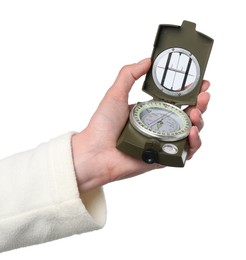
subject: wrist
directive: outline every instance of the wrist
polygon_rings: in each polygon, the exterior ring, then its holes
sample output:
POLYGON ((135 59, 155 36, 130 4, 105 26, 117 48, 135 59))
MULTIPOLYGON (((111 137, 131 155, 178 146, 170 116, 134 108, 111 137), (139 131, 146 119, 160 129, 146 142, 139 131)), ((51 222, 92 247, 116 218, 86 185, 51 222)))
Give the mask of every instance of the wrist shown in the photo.
POLYGON ((91 141, 87 134, 86 130, 81 132, 73 135, 71 140, 74 168, 78 186, 80 193, 83 193, 92 190, 101 186, 107 182, 106 178, 102 172, 102 167, 99 166, 101 161, 98 155, 94 151, 94 143, 92 139, 91 141))

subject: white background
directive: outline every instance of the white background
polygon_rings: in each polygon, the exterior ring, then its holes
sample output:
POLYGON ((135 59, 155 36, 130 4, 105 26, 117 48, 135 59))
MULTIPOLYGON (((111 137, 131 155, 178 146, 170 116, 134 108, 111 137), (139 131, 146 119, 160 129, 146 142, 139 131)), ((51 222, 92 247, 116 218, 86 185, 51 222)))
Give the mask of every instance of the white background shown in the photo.
MULTIPOLYGON (((184 19, 197 23, 196 29, 212 37, 215 41, 205 76, 211 83, 211 99, 209 107, 204 116, 205 126, 201 133, 203 145, 191 161, 183 169, 169 168, 159 170, 131 179, 106 185, 105 190, 108 207, 108 220, 104 229, 94 232, 4 253, 0 255, 1 260, 18 259, 84 259, 165 259, 169 260, 192 259, 246 259, 246 232, 245 121, 245 41, 245 9, 242 1, 197 1, 193 0, 159 1, 128 0, 120 1, 88 1, 62 0, 23 1, 0 0, 0 158, 31 148, 56 136, 72 130, 79 131, 85 127, 107 89, 111 86, 119 70, 124 64, 133 63, 151 55, 155 35, 159 23, 180 25, 184 19)), ((143 77, 135 85, 130 95, 130 103, 150 99, 141 90, 143 77)))

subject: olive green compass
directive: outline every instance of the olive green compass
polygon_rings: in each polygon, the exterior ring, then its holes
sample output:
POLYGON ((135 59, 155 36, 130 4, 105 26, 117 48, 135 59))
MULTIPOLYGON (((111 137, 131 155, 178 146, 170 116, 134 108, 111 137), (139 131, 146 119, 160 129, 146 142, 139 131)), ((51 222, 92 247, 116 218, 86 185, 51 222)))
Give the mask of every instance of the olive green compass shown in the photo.
POLYGON ((130 113, 129 119, 118 140, 117 144, 117 148, 123 152, 136 158, 141 159, 147 163, 158 163, 164 165, 176 167, 184 167, 189 147, 188 137, 190 129, 192 125, 188 116, 182 109, 182 106, 195 105, 199 94, 203 78, 213 44, 213 39, 202 33, 195 30, 196 24, 188 21, 183 21, 182 26, 168 25, 159 25, 152 54, 152 65, 146 76, 142 90, 152 96, 152 100, 138 103, 134 106, 130 113))

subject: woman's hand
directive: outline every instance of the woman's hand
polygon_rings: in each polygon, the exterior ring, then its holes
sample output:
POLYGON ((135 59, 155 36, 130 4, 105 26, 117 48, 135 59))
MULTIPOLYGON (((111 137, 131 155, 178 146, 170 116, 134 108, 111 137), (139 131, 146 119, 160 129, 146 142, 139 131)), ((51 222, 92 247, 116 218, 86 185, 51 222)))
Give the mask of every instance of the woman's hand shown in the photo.
MULTIPOLYGON (((130 108, 128 101, 128 95, 135 81, 147 73, 151 65, 151 59, 145 59, 136 64, 128 65, 124 66, 120 71, 112 87, 108 90, 91 119, 86 129, 72 137, 72 146, 74 163, 79 189, 81 193, 113 181, 135 176, 148 171, 159 168, 165 167, 158 164, 148 164, 142 161, 129 156, 123 153, 116 148, 117 141, 128 119, 130 108)), ((209 93, 206 92, 210 85, 208 81, 203 81, 201 91, 198 97, 196 106, 191 106, 186 108, 186 112, 189 116, 193 125, 190 131, 189 138, 190 147, 187 158, 189 161, 201 145, 201 140, 199 136, 199 132, 203 127, 204 123, 201 115, 206 111, 210 96, 209 93)))

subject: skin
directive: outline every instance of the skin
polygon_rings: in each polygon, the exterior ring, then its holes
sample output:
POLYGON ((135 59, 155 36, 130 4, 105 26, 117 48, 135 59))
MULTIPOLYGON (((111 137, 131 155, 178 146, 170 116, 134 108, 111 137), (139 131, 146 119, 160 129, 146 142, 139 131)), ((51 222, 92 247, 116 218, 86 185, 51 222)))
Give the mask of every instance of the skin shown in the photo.
MULTIPOLYGON (((114 83, 109 89, 100 103, 97 109, 86 128, 72 137, 72 145, 73 157, 78 185, 81 194, 88 191, 114 181, 131 177, 159 168, 164 168, 165 166, 157 164, 149 164, 131 157, 119 151, 116 147, 117 141, 127 121, 131 107, 128 103, 128 95, 135 81, 147 73, 151 65, 151 60, 147 58, 138 63, 124 66, 120 71, 114 83)), ((190 147, 187 160, 190 160, 201 146, 201 140, 199 134, 204 125, 202 115, 206 110, 209 102, 210 96, 207 91, 210 85, 208 81, 204 80, 202 84, 201 91, 198 97, 196 106, 188 106, 185 111, 189 116, 193 125, 189 134, 189 139, 190 147)))

